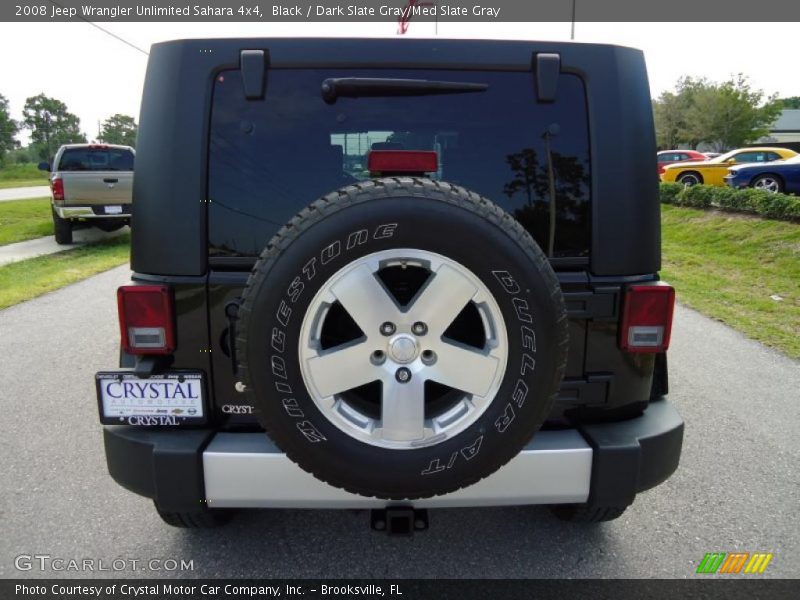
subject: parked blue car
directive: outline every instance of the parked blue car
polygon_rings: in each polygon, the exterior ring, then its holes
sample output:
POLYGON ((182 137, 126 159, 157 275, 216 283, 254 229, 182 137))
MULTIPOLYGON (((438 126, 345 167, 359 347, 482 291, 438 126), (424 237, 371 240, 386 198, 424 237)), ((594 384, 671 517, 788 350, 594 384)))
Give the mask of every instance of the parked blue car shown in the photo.
POLYGON ((785 160, 768 163, 751 163, 733 167, 728 170, 728 174, 724 179, 728 185, 737 189, 748 187, 779 193, 800 194, 800 155, 785 160))

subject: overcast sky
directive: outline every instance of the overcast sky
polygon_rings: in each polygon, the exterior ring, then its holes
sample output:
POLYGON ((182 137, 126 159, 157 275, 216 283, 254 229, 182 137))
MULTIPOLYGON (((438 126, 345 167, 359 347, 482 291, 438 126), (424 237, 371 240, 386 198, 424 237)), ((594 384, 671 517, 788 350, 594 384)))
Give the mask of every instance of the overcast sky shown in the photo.
MULTIPOLYGON (((90 139, 97 136, 98 122, 115 113, 129 114, 137 118, 147 56, 86 23, 0 23, 0 93, 9 99, 13 118, 20 119, 25 98, 41 93, 60 99, 80 118, 82 129, 90 139)), ((754 87, 783 96, 800 96, 800 77, 796 76, 798 23, 577 23, 575 41, 580 42, 606 42, 639 48, 645 51, 653 97, 672 87, 681 75, 704 76, 720 81, 739 71, 749 76, 754 87)), ((124 23, 104 22, 101 26, 145 50, 153 43, 169 39, 199 37, 319 36, 396 37, 397 23, 273 23, 259 24, 237 23, 124 23)), ((412 22, 406 37, 424 37, 569 40, 570 23, 439 23, 437 32, 433 23, 412 22)))

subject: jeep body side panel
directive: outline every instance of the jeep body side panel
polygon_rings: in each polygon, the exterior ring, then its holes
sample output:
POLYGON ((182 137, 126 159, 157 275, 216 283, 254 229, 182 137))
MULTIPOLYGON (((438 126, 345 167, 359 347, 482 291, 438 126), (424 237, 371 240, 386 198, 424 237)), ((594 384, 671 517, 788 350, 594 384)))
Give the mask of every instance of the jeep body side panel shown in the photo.
POLYGON ((208 126, 214 76, 222 70, 238 69, 241 50, 264 50, 267 69, 296 68, 364 68, 375 67, 525 71, 533 72, 536 53, 558 53, 561 58, 561 71, 577 74, 586 82, 592 164, 592 239, 589 271, 594 275, 648 275, 660 269, 659 208, 656 182, 644 177, 626 177, 627 173, 652 172, 656 165, 651 109, 643 54, 637 50, 604 45, 490 41, 477 42, 450 40, 391 40, 237 39, 233 40, 189 40, 156 44, 151 52, 141 110, 137 167, 132 255, 132 268, 146 274, 200 275, 207 273, 207 184, 208 126), (175 250, 165 256, 159 246, 168 239, 175 250))
MULTIPOLYGON (((155 45, 148 61, 137 141, 137 159, 133 193, 135 206, 132 218, 131 266, 134 271, 159 275, 203 275, 206 270, 206 210, 205 206, 207 138, 205 125, 208 121, 210 82, 221 58, 220 53, 206 54, 199 52, 208 43, 192 42, 179 42, 155 45), (163 244, 169 240, 170 252, 163 252, 163 244)), ((238 51, 231 47, 226 55, 236 57, 232 64, 238 63, 238 51)))

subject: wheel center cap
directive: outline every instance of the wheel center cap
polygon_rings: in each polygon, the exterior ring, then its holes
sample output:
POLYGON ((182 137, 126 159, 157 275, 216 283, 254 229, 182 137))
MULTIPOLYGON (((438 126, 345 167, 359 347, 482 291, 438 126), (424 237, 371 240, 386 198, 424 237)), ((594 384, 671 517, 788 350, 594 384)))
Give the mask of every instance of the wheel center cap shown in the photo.
POLYGON ((406 335, 401 335, 396 337, 390 342, 388 352, 390 356, 395 362, 405 364, 411 362, 416 358, 418 351, 417 343, 413 337, 406 335))

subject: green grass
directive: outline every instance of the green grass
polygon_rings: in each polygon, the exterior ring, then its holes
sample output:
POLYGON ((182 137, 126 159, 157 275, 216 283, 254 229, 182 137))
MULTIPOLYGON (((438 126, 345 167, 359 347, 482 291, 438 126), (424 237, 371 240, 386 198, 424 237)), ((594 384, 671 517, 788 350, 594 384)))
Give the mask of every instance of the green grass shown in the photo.
POLYGON ((780 350, 794 358, 800 358, 800 225, 745 216, 662 205, 663 264, 662 277, 675 287, 679 301, 739 330, 749 337, 780 350), (778 302, 773 295, 782 297, 778 302))
POLYGON ((49 235, 53 235, 53 227, 49 198, 44 198, 35 199, 19 200, 0 202, 0 245, 8 244, 49 235))
POLYGON ((27 187, 44 186, 49 184, 47 178, 42 180, 22 180, 0 181, 0 189, 19 188, 27 187))
POLYGON ((36 164, 30 163, 8 165, 0 169, 0 189, 19 187, 39 186, 48 184, 48 173, 44 171, 39 171, 36 164))
POLYGON ((128 262, 130 234, 126 234, 94 244, 83 246, 59 253, 35 258, 10 264, 0 267, 0 309, 28 300, 128 262))

